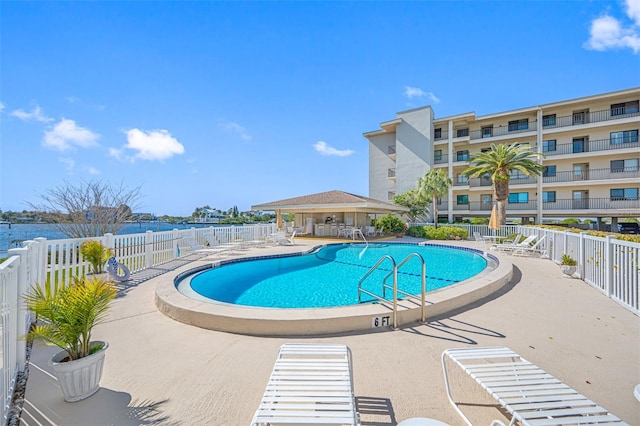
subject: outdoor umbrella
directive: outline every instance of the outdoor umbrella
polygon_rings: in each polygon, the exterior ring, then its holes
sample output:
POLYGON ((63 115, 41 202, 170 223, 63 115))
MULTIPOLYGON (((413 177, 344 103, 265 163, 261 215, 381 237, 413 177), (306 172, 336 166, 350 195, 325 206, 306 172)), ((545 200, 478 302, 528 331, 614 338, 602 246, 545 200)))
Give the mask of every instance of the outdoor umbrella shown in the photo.
POLYGON ((495 205, 493 205, 493 206, 488 226, 490 228, 488 229, 496 230, 500 229, 500 225, 498 221, 497 211, 495 205))

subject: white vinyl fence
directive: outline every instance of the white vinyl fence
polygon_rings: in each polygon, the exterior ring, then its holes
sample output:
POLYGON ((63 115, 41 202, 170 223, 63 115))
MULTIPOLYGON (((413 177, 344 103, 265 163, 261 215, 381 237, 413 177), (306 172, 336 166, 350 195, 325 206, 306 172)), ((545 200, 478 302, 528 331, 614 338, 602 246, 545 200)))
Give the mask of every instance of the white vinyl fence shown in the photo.
MULTIPOLYGON (((492 235, 505 236, 516 233, 526 236, 535 234, 540 239, 545 237, 541 244, 541 248, 545 250, 550 260, 560 264, 563 254, 567 254, 577 261, 577 273, 582 280, 602 292, 615 301, 636 314, 640 316, 640 298, 639 294, 640 270, 640 244, 619 240, 613 236, 601 237, 591 236, 584 232, 578 233, 540 228, 533 226, 507 225, 495 231, 489 229, 487 225, 449 224, 439 226, 450 226, 463 228, 467 230, 471 240, 474 232, 478 232, 482 235, 492 235)), ((415 223, 410 226, 433 226, 433 224, 415 223)))
POLYGON ((0 265, 0 395, 2 406, 2 424, 6 424, 14 388, 18 373, 24 371, 26 360, 26 341, 20 338, 27 333, 32 320, 31 314, 26 308, 22 296, 32 286, 37 283, 48 285, 68 284, 73 276, 79 276, 89 273, 89 265, 80 254, 80 245, 86 240, 98 240, 112 250, 117 260, 126 265, 131 272, 138 271, 160 265, 190 254, 192 250, 186 242, 185 237, 192 239, 205 246, 209 240, 222 243, 229 242, 264 240, 276 231, 275 224, 260 224, 256 225, 214 227, 156 232, 149 231, 139 234, 114 235, 108 234, 102 237, 94 238, 47 240, 43 238, 37 238, 33 241, 25 241, 22 248, 10 249, 8 253, 9 258, 0 265))

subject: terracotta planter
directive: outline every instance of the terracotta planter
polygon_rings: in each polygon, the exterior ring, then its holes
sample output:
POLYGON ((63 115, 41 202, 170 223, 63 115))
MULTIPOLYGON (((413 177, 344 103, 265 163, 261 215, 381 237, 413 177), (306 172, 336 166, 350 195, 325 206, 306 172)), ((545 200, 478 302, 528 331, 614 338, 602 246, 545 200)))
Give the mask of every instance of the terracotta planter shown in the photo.
POLYGON ((99 382, 102 375, 104 360, 108 343, 96 341, 92 345, 100 343, 105 344, 103 348, 97 352, 86 357, 77 360, 62 362, 67 356, 66 352, 62 351, 53 356, 49 362, 52 367, 57 378, 64 396, 65 401, 70 402, 75 402, 89 397, 98 391, 99 387, 99 382))

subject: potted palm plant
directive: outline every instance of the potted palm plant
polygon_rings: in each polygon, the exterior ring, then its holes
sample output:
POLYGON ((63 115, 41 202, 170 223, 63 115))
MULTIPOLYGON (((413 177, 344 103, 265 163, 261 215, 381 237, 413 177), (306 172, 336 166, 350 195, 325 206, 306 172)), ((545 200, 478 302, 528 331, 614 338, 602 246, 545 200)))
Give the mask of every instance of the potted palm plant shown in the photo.
POLYGON ((80 253, 84 259, 91 265, 91 272, 94 274, 99 274, 103 273, 103 268, 108 259, 111 257, 111 250, 106 248, 100 241, 94 240, 84 241, 80 246, 80 253))
POLYGON ((577 261, 574 259, 569 255, 565 253, 562 256, 561 264, 561 268, 562 272, 566 274, 571 276, 576 272, 577 268, 577 261))
POLYGON ((53 356, 49 362, 57 377, 66 402, 74 402, 87 398, 98 390, 104 362, 105 352, 108 347, 108 342, 91 340, 93 328, 104 320, 109 307, 117 292, 116 288, 109 280, 98 276, 89 277, 74 277, 70 284, 60 286, 54 289, 35 284, 24 298, 29 309, 35 313, 37 320, 26 337, 42 341, 47 344, 57 346, 63 350, 53 356))

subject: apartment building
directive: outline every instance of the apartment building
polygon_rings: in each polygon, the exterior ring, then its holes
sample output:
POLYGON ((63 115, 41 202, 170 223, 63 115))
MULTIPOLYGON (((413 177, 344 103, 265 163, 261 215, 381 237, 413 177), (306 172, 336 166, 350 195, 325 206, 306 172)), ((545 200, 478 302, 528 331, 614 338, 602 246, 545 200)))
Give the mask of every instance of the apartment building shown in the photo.
POLYGON ((462 173, 468 167, 470 154, 488 149, 491 144, 523 144, 546 156, 541 161, 545 168, 543 176, 534 178, 515 173, 511 177, 507 213, 509 219, 518 219, 526 223, 542 223, 544 218, 595 218, 599 227, 603 220, 610 220, 614 226, 621 217, 640 217, 640 141, 640 87, 481 116, 472 112, 435 119, 433 109, 427 106, 397 113, 395 119, 380 124, 381 130, 364 133, 369 142, 369 194, 371 198, 388 201, 395 195, 416 188, 417 179, 433 168, 445 170, 454 182, 448 193, 438 202, 439 217, 451 222, 473 217, 489 217, 494 200, 490 177, 467 179, 462 173))

